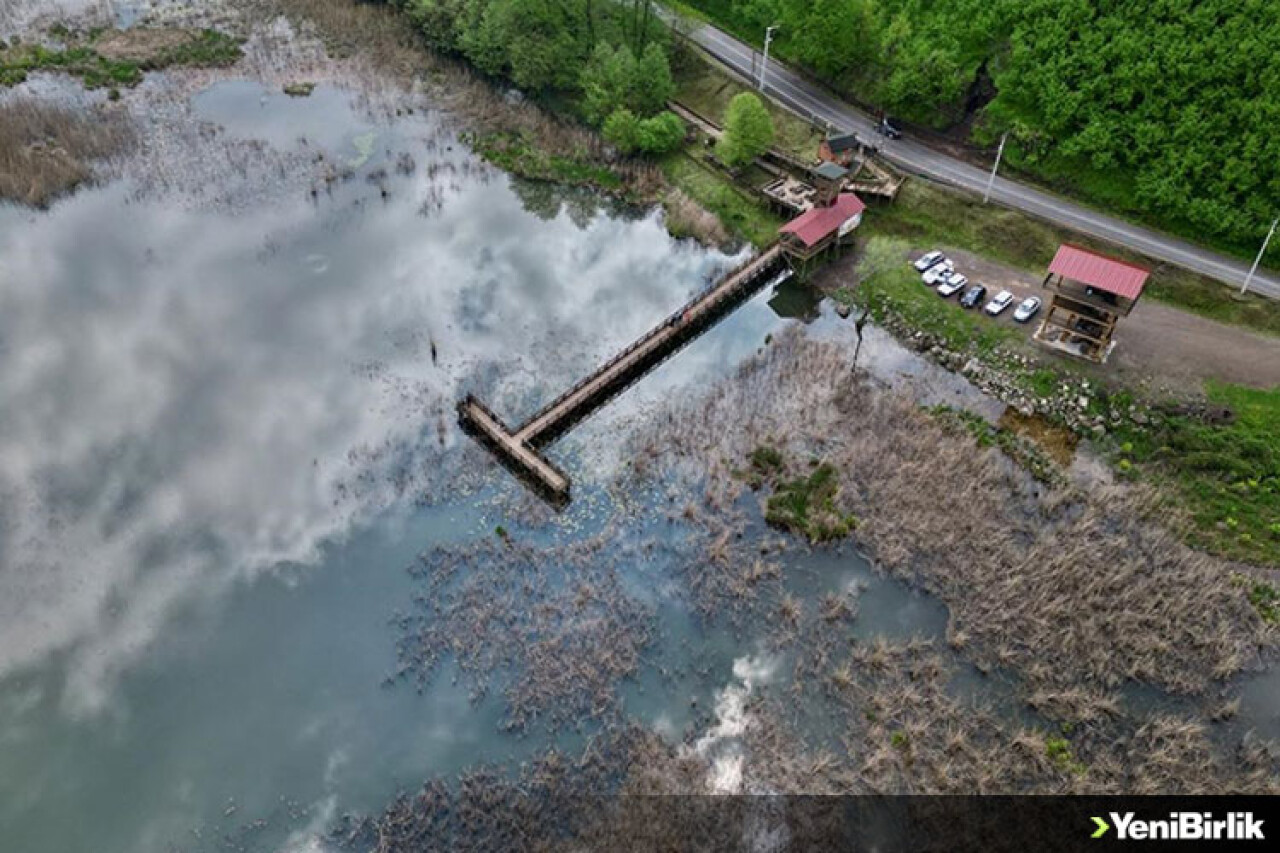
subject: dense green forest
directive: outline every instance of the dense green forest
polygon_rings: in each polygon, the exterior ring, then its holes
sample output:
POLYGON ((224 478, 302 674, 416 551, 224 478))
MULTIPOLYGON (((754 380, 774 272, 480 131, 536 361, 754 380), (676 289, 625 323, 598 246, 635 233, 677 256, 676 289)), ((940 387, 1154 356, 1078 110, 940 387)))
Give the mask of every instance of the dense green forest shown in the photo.
MULTIPOLYGON (((984 145, 1009 131, 1009 162, 1074 192, 1213 243, 1254 251, 1280 206, 1280 5, 1276 0, 762 0, 684 0, 727 28, 758 42, 766 25, 780 24, 773 50, 856 100, 918 124, 965 133, 984 145)), ((1268 258, 1280 262, 1280 245, 1274 245, 1268 258)))
POLYGON ((440 50, 461 55, 487 75, 507 79, 531 94, 569 94, 568 104, 585 120, 597 127, 623 153, 661 154, 682 145, 685 129, 679 118, 664 109, 674 89, 667 53, 670 34, 649 0, 392 0, 416 21, 430 42, 440 50))

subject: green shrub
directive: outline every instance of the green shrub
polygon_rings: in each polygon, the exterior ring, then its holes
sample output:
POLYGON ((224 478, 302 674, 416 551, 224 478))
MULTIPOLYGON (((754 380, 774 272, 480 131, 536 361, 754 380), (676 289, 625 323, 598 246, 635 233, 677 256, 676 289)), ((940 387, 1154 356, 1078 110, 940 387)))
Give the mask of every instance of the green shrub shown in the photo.
POLYGON ((674 151, 682 145, 685 138, 686 128, 680 118, 670 111, 663 111, 657 115, 640 121, 636 129, 636 141, 638 149, 646 154, 659 155, 674 151))
POLYGON ((839 489, 837 472, 830 464, 822 463, 813 468, 809 476, 779 484, 766 503, 766 521, 772 525, 805 535, 813 542, 821 542, 846 537, 857 523, 853 515, 840 513, 836 500, 839 489))
POLYGON ((1083 773, 1087 768, 1082 764, 1076 761, 1073 755, 1070 742, 1066 738, 1050 736, 1046 739, 1045 744, 1046 757, 1057 767, 1061 770, 1076 773, 1083 773))
POLYGON ((611 113, 603 124, 602 133, 606 141, 616 147, 621 153, 628 154, 634 153, 638 149, 639 143, 639 120, 629 109, 619 108, 611 113))
POLYGON ((775 473, 781 470, 784 461, 781 452, 774 448, 766 445, 761 445, 754 450, 751 455, 751 465, 757 471, 766 475, 775 473))

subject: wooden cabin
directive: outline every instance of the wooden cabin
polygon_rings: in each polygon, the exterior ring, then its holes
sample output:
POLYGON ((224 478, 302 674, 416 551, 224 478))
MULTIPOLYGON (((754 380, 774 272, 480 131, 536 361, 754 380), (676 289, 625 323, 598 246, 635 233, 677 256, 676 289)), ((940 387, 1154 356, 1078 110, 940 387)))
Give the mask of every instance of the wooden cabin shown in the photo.
POLYGON ((819 156, 822 161, 835 163, 845 167, 850 167, 861 153, 862 144, 858 137, 853 133, 830 135, 819 144, 819 156))
POLYGON ((806 262, 833 248, 852 241, 852 233, 860 225, 865 205, 854 193, 839 193, 828 206, 816 206, 780 228, 780 241, 782 249, 791 259, 806 262))
POLYGON ((1047 311, 1034 336, 1035 340, 1047 347, 1098 363, 1104 362, 1115 345, 1113 335, 1119 319, 1129 315, 1141 296, 1150 270, 1075 246, 1062 244, 1050 264, 1042 285, 1050 294, 1047 311))

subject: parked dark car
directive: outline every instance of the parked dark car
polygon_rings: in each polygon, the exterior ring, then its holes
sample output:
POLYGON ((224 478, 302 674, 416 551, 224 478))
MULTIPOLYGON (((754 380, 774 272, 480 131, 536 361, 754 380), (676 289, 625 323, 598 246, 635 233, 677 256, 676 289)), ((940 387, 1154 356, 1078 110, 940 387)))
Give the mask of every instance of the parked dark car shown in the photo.
POLYGON ((986 286, 981 285, 975 285, 965 292, 960 300, 960 304, 963 308, 970 309, 980 304, 985 297, 987 292, 986 286))
POLYGON ((901 137, 901 132, 891 121, 888 117, 883 117, 875 130, 882 135, 890 139, 897 139, 901 137))

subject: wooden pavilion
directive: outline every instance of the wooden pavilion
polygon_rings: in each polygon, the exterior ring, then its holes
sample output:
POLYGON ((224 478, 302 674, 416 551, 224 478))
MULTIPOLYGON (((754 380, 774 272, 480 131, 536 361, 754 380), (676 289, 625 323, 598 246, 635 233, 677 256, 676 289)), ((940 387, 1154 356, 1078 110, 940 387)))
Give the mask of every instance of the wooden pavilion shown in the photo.
POLYGON ((1105 362, 1115 344, 1113 333, 1120 318, 1128 316, 1140 298, 1150 271, 1138 266, 1068 244, 1062 244, 1050 264, 1042 286, 1051 293, 1047 310, 1033 338, 1046 347, 1099 363, 1105 362))

